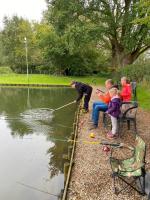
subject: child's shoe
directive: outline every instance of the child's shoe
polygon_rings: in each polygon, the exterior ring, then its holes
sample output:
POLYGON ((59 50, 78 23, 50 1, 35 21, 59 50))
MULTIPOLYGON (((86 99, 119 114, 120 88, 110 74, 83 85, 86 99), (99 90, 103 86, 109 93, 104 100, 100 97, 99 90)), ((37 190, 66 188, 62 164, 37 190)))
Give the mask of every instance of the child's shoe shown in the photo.
POLYGON ((110 132, 107 134, 107 138, 110 139, 115 139, 116 138, 116 134, 112 134, 112 132, 110 132))

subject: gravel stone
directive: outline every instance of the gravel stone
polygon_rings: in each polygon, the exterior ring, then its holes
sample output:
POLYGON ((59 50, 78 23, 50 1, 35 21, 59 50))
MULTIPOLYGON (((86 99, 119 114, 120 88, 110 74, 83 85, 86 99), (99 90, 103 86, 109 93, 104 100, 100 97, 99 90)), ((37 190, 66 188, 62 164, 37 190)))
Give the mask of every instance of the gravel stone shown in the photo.
MULTIPOLYGON (((116 196, 113 192, 111 173, 111 168, 109 162, 109 155, 102 151, 102 145, 98 144, 93 144, 88 143, 89 141, 94 142, 94 141, 107 140, 106 135, 106 130, 104 130, 102 123, 102 116, 100 116, 100 122, 98 128, 94 130, 89 130, 91 123, 90 124, 92 105, 92 101, 97 101, 98 99, 95 93, 96 89, 95 86, 93 91, 92 98, 90 104, 90 112, 86 114, 80 114, 80 120, 78 134, 78 140, 81 140, 83 142, 77 142, 75 153, 75 157, 74 159, 75 163, 72 169, 71 179, 68 190, 67 200, 143 200, 147 198, 142 196, 133 190, 128 190, 116 196), (95 133, 95 138, 90 138, 90 133, 95 133)), ((137 116, 137 127, 139 135, 143 138, 146 143, 147 147, 146 161, 150 161, 150 113, 139 108, 137 116)), ((126 125, 124 128, 123 135, 120 139, 116 139, 112 141, 117 142, 121 142, 126 143, 133 146, 134 140, 134 135, 132 129, 128 132, 126 125)), ((126 150, 125 151, 119 150, 118 153, 116 151, 116 155, 122 158, 130 155, 130 152, 126 150)), ((147 171, 150 171, 150 163, 147 167, 147 171)))

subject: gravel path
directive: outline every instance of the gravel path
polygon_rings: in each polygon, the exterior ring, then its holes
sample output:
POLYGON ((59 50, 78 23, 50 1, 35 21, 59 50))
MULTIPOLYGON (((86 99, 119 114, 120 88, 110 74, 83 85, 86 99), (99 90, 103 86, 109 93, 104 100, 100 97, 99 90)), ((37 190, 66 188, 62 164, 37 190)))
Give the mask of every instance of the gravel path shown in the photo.
MULTIPOLYGON (((75 163, 73 167, 72 172, 70 183, 68 190, 68 195, 67 199, 70 200, 130 200, 142 200, 147 199, 139 195, 132 190, 124 192, 117 196, 113 194, 112 185, 111 171, 109 161, 109 157, 106 153, 102 151, 102 146, 98 144, 90 144, 86 142, 81 143, 77 143, 75 154, 75 163)), ((95 87, 93 92, 92 99, 90 105, 90 112, 86 114, 80 115, 80 122, 78 136, 78 140, 89 141, 97 141, 102 139, 106 140, 106 131, 102 127, 101 119, 100 122, 99 127, 93 131, 89 130, 90 125, 89 121, 91 117, 91 111, 92 101, 98 100, 95 94, 95 87), (95 139, 90 138, 90 133, 95 133, 95 139)), ((138 131, 141 136, 145 141, 147 145, 147 161, 150 156, 150 113, 149 113, 140 109, 138 111, 138 131)), ((121 142, 124 142, 130 144, 132 143, 134 139, 133 135, 131 131, 128 131, 125 127, 125 132, 122 138, 121 137, 121 142)), ((148 169, 150 172, 150 165, 148 169)))

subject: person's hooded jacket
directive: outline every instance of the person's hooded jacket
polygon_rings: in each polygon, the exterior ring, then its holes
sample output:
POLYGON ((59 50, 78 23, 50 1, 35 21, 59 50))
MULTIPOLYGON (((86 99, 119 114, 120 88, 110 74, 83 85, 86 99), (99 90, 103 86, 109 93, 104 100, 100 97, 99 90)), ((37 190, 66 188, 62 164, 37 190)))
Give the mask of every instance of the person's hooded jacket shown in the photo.
POLYGON ((118 118, 121 112, 120 110, 121 104, 121 99, 119 97, 116 97, 112 98, 108 106, 108 108, 107 113, 116 118, 118 118))
POLYGON ((84 94, 87 95, 91 95, 92 91, 92 87, 89 85, 79 82, 75 82, 75 87, 78 92, 79 95, 78 96, 76 100, 77 101, 81 100, 84 94))
POLYGON ((120 95, 122 99, 122 101, 126 102, 127 101, 131 101, 132 93, 131 85, 129 84, 127 84, 123 86, 121 91, 120 95))

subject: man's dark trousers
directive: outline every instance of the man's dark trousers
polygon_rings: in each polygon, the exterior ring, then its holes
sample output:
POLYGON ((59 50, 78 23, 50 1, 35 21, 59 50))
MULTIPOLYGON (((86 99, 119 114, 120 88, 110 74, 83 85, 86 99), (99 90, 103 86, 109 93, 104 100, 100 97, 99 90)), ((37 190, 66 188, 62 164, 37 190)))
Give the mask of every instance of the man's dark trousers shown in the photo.
POLYGON ((90 98, 91 98, 92 91, 92 87, 91 87, 88 92, 88 93, 85 94, 84 101, 84 109, 87 110, 88 110, 90 98))

